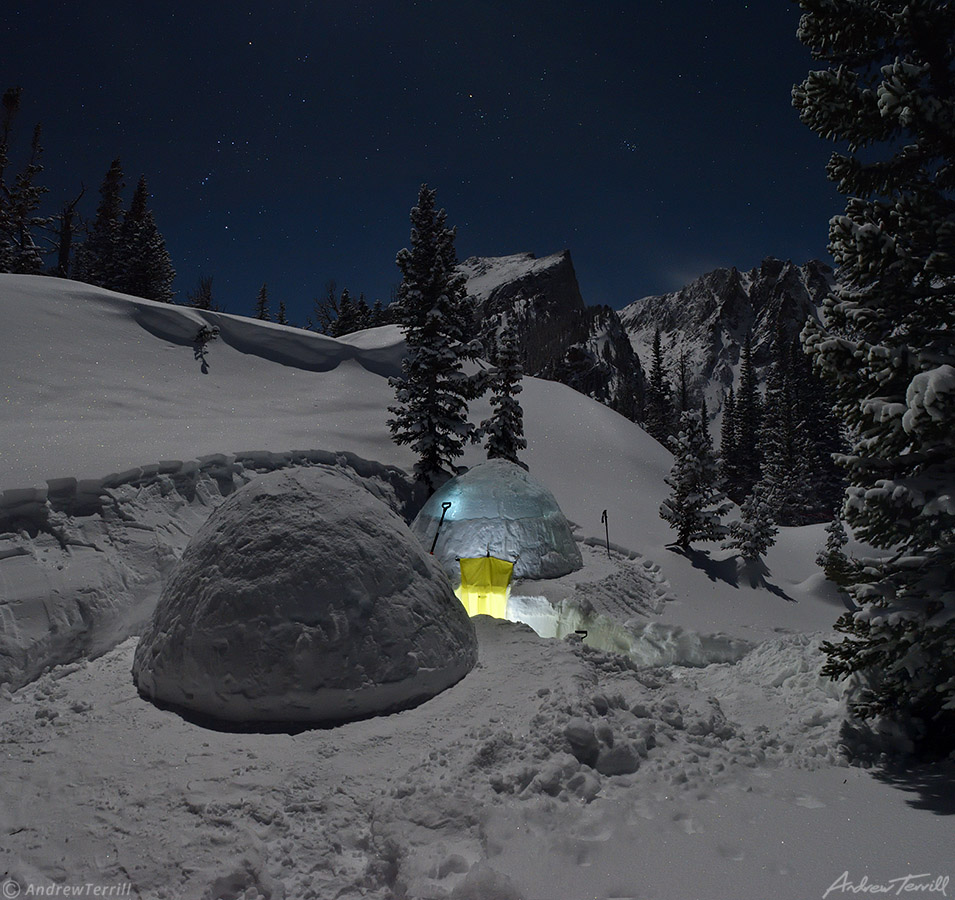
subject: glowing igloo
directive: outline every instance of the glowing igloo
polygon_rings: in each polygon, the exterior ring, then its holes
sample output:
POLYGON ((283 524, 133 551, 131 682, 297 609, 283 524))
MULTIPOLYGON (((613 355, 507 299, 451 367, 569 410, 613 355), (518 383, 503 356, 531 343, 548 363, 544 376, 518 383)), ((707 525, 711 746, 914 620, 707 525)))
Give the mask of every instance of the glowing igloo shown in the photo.
POLYGON ((460 581, 458 558, 491 556, 514 563, 513 576, 533 579, 559 577, 582 567, 582 557, 569 524, 552 493, 520 466, 505 460, 491 460, 474 466, 464 474, 450 480, 431 496, 412 524, 412 530, 427 549, 438 535, 433 553, 457 585, 460 581), (441 523, 444 503, 450 504, 441 523))
POLYGON ((227 499, 193 537, 166 588, 134 655, 133 676, 141 694, 157 702, 217 720, 241 723, 314 723, 338 721, 392 711, 427 699, 458 681, 476 664, 477 644, 473 626, 452 591, 447 576, 421 546, 402 519, 355 479, 332 468, 319 467, 262 475, 227 499))

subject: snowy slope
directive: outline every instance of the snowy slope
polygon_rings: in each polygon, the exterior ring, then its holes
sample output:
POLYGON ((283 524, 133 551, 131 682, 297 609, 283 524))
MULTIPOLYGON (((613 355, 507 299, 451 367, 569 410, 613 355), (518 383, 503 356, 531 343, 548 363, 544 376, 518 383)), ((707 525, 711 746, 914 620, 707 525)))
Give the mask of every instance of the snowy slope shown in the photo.
POLYGON ((348 341, 240 317, 139 300, 73 282, 41 277, 4 275, 0 277, 0 319, 3 323, 2 371, 4 399, 0 422, 0 489, 42 486, 53 477, 97 478, 146 463, 248 449, 279 450, 308 447, 347 448, 388 462, 407 461, 405 454, 370 436, 380 433, 379 388, 383 375, 395 374, 400 364, 400 336, 394 327, 379 328, 371 340, 360 333, 348 341), (206 375, 194 353, 194 337, 205 323, 220 328, 220 338, 208 345, 206 375))
POLYGON ((199 728, 138 698, 130 676, 136 629, 189 538, 229 491, 259 470, 316 463, 350 466, 399 507, 406 488, 393 465, 409 466, 410 456, 390 443, 385 425, 391 394, 385 376, 401 354, 394 330, 359 333, 346 343, 243 319, 145 303, 63 281, 2 276, 0 280, 1 490, 24 517, 0 538, 0 634, 34 640, 50 662, 72 658, 86 633, 94 659, 62 664, 16 691, 0 689, 0 869, 21 888, 88 884, 130 886, 128 895, 155 898, 419 898, 569 900, 586 897, 727 900, 823 897, 833 884, 883 886, 911 874, 923 885, 950 874, 953 828, 950 772, 941 768, 892 773, 847 767, 839 749, 843 689, 818 677, 821 642, 841 607, 812 567, 822 528, 783 529, 763 583, 740 579, 727 553, 710 549, 685 558, 666 547, 670 535, 657 514, 669 454, 628 420, 562 385, 525 378, 526 460, 578 528, 585 568, 555 583, 522 586, 525 595, 550 592, 555 602, 591 600, 595 626, 618 632, 640 649, 632 658, 693 663, 650 667, 578 642, 542 639, 523 625, 479 620, 480 663, 463 681, 415 709, 337 728, 293 735, 220 733, 199 728), (38 516, 39 493, 80 477, 105 498, 95 514, 38 516), (202 375, 190 342, 203 320, 222 328, 202 375), (602 510, 608 510, 612 556, 603 548, 602 510))

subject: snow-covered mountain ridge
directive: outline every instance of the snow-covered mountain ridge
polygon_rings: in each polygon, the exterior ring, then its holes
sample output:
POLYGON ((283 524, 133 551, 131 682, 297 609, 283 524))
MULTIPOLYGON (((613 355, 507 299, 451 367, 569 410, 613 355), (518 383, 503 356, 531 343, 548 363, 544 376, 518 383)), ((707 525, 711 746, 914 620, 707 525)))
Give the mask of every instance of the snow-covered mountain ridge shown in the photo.
POLYGON ((712 413, 718 411, 738 369, 741 349, 748 333, 752 335, 753 361, 758 373, 769 362, 778 322, 787 338, 797 335, 808 317, 818 318, 819 306, 833 284, 833 269, 817 260, 801 266, 769 257, 748 273, 732 268, 720 268, 703 275, 678 291, 639 299, 620 310, 620 317, 644 366, 649 366, 655 330, 659 327, 665 362, 672 378, 682 352, 686 354, 694 388, 703 391, 712 413))

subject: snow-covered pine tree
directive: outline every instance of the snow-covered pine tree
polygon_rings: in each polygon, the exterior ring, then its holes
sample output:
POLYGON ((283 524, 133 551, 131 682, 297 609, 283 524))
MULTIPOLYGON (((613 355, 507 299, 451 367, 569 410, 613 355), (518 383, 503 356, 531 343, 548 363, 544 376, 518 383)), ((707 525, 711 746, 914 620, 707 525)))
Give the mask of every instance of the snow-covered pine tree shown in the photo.
POLYGON ((9 162, 10 138, 14 119, 19 109, 22 87, 7 88, 2 95, 2 123, 0 123, 0 272, 9 272, 13 269, 15 254, 15 246, 13 238, 15 230, 11 206, 7 197, 9 190, 6 178, 6 172, 9 162))
MULTIPOLYGON (((805 518, 814 490, 811 462, 815 461, 808 435, 800 424, 800 401, 791 369, 792 360, 790 343, 786 338, 781 328, 777 327, 773 349, 773 357, 767 376, 762 420, 758 440, 759 455, 762 461, 759 489, 762 502, 768 504, 774 521, 788 525, 806 524, 812 518, 805 518)), ((826 511, 826 515, 831 515, 831 509, 826 511)))
POLYGON ((796 340, 786 340, 780 333, 775 343, 773 361, 769 372, 759 444, 762 471, 761 478, 776 521, 784 525, 800 525, 826 521, 841 502, 844 484, 832 456, 842 449, 839 426, 833 413, 829 392, 812 370, 809 360, 796 340))
POLYGON ((327 333, 334 337, 338 337, 357 330, 357 309, 356 304, 347 288, 344 288, 337 304, 337 316, 330 324, 329 329, 327 333))
POLYGON ((365 293, 361 293, 356 304, 356 311, 355 320, 356 326, 355 330, 359 330, 371 327, 372 313, 364 294, 365 293))
POLYGON ((673 413, 673 402, 662 353, 660 328, 656 328, 654 335, 651 365, 645 395, 645 430, 658 441, 666 446, 672 433, 673 413))
MULTIPOLYGON (((706 444, 712 451, 713 447, 712 437, 710 431, 710 422, 707 403, 704 396, 700 402, 701 427, 702 425, 704 439, 706 444)), ((717 473, 718 471, 718 459, 717 457, 717 473)))
POLYGON ((122 245, 122 223, 123 215, 122 192, 124 185, 121 163, 118 158, 113 160, 100 188, 101 199, 87 238, 77 252, 75 276, 78 280, 109 289, 122 290, 126 261, 122 245))
POLYGON ((685 347, 681 347, 680 353, 677 360, 676 373, 676 378, 678 410, 679 414, 691 408, 690 389, 690 380, 689 355, 685 347))
POLYGON ((124 267, 124 271, 121 283, 117 289, 136 296, 160 302, 172 302, 173 296, 172 284, 175 274, 164 240, 157 227, 152 213, 148 206, 148 191, 145 176, 141 176, 132 197, 130 207, 123 220, 120 236, 120 251, 124 267))
POLYGON ((823 521, 841 506, 845 488, 845 479, 835 460, 835 455, 845 451, 846 447, 841 424, 834 411, 831 387, 814 371, 810 358, 805 354, 798 338, 793 338, 790 348, 789 376, 792 382, 792 394, 796 398, 798 426, 805 444, 808 469, 811 473, 808 490, 803 492, 804 508, 799 514, 803 523, 823 521))
POLYGON ((280 300, 278 306, 278 311, 275 320, 277 324, 284 325, 288 325, 290 324, 288 320, 286 306, 284 301, 280 300))
POLYGON ((472 310, 466 295, 464 276, 456 271, 455 230, 447 227, 445 210, 435 210, 435 191, 422 184, 416 206, 411 211, 411 248, 402 249, 395 258, 403 277, 398 293, 398 311, 408 349, 402 364, 402 376, 389 379, 396 396, 396 404, 388 409, 395 417, 387 422, 395 443, 408 444, 419 456, 414 468, 418 478, 434 489, 441 477, 454 472, 454 464, 475 431, 468 419, 468 402, 477 395, 481 382, 463 372, 463 361, 475 358, 480 349, 472 337, 472 310))
POLYGON ((490 403, 493 415, 480 424, 480 429, 487 439, 484 445, 488 459, 500 458, 523 465, 517 455, 528 446, 523 433, 523 411, 517 396, 522 390, 521 380, 523 373, 516 331, 512 323, 508 323, 498 338, 495 366, 487 383, 491 392, 490 403))
POLYGON ((263 283, 257 295, 255 306, 254 317, 260 320, 269 321, 271 317, 269 306, 267 283, 263 283))
POLYGON ((760 561, 774 544, 778 531, 774 519, 766 488, 762 483, 756 485, 741 506, 741 519, 732 522, 729 528, 730 539, 723 544, 723 548, 736 550, 746 563, 755 563, 760 561))
POLYGON ((7 197, 12 215, 13 233, 13 257, 10 272, 25 274, 43 274, 43 254, 37 241, 36 232, 50 224, 51 219, 36 215, 42 198, 48 189, 38 184, 37 179, 43 168, 41 163, 42 147, 40 143, 41 127, 36 124, 31 143, 30 157, 25 167, 15 178, 13 189, 7 197))
POLYGON ((858 538, 885 551, 883 560, 860 569, 846 587, 860 610, 843 616, 836 625, 847 637, 839 644, 828 644, 824 673, 836 679, 858 673, 863 685, 851 703, 860 717, 883 715, 919 728, 926 744, 955 746, 955 312, 955 40, 955 3, 913 0, 801 0, 800 39, 831 68, 814 71, 792 92, 801 120, 821 136, 844 144, 846 152, 834 152, 827 173, 848 198, 844 214, 831 220, 829 249, 839 269, 837 285, 823 305, 823 325, 807 324, 802 339, 817 368, 834 386, 837 411, 850 428, 851 450, 841 459, 849 481, 843 513, 858 538))
POLYGON ((739 386, 735 400, 736 464, 738 471, 738 481, 733 487, 736 492, 728 495, 737 503, 741 503, 760 479, 761 471, 761 462, 758 443, 760 427, 762 419, 762 401, 759 391, 756 373, 752 361, 751 335, 747 334, 742 351, 739 378, 739 386))
POLYGON ((0 132, 0 271, 23 274, 40 274, 43 270, 43 256, 37 241, 37 231, 50 225, 50 220, 36 214, 46 188, 36 182, 43 169, 40 160, 42 153, 40 124, 35 126, 30 148, 30 155, 23 169, 9 182, 6 176, 13 122, 20 108, 21 87, 5 90, 2 98, 3 116, 0 132))
POLYGON ((738 430, 736 416, 735 390, 731 384, 724 405, 721 431, 719 461, 719 481, 721 489, 730 497, 739 495, 740 475, 737 455, 738 437, 738 430))
POLYGON ((856 567, 846 554, 844 549, 848 542, 848 538, 841 517, 837 514, 826 528, 827 539, 825 547, 816 557, 816 562, 823 570, 827 579, 843 589, 855 580, 855 575, 859 574, 856 567))
POLYGON ((727 531, 720 519, 730 508, 718 486, 717 461, 703 423, 701 411, 689 410, 681 415, 679 433, 669 442, 676 459, 665 482, 673 490, 660 506, 660 515, 677 533, 676 545, 687 550, 693 540, 714 541, 725 538, 727 531))

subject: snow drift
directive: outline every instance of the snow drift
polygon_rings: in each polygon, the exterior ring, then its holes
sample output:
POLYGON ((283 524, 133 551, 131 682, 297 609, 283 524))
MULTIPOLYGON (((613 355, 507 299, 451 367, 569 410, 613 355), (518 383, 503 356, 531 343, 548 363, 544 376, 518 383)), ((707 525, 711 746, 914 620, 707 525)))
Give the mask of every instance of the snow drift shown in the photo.
POLYGON ((234 494, 215 511, 191 541, 168 584, 135 653, 133 675, 140 692, 155 701, 207 717, 231 722, 306 723, 334 722, 392 711, 428 699, 463 678, 478 658, 475 631, 439 566, 425 553, 402 520, 359 483, 327 467, 261 476, 234 494))

